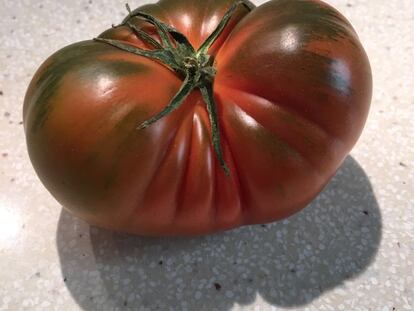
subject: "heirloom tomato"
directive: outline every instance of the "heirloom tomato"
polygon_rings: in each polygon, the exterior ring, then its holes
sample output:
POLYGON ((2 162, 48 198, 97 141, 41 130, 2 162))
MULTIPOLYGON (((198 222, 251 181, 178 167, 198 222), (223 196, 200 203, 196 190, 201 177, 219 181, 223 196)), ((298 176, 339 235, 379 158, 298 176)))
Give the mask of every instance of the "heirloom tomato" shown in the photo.
POLYGON ((248 1, 220 0, 201 1, 185 0, 162 0, 157 3, 143 6, 129 13, 122 23, 109 29, 93 40, 79 42, 64 48, 53 55, 39 68, 28 89, 24 105, 24 124, 30 158, 39 177, 51 194, 70 212, 92 224, 113 230, 144 235, 194 235, 210 233, 249 224, 271 222, 288 216, 302 209, 315 197, 334 174, 361 134, 369 109, 372 84, 370 66, 365 52, 353 27, 339 12, 323 2, 314 0, 273 0, 257 7, 248 1))

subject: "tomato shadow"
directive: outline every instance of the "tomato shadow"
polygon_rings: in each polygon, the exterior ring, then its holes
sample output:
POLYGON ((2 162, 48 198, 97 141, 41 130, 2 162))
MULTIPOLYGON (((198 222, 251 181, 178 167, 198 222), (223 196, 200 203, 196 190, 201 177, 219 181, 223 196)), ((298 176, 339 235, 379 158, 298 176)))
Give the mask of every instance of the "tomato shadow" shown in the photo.
POLYGON ((250 226, 206 237, 192 238, 147 238, 118 234, 92 227, 65 212, 61 214, 57 232, 57 245, 61 264, 62 276, 70 292, 83 310, 231 310, 235 304, 250 305, 260 298, 273 306, 290 307, 306 305, 327 291, 341 285, 348 279, 357 277, 368 267, 375 257, 381 238, 381 214, 369 180, 361 167, 352 157, 348 157, 337 174, 320 195, 302 212, 284 221, 264 226, 250 226))

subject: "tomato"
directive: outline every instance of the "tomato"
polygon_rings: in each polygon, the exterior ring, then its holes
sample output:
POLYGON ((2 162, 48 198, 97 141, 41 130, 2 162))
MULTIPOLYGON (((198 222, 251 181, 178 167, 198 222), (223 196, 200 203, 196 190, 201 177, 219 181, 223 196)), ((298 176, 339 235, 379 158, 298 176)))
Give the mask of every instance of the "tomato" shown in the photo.
POLYGON ((276 221, 301 210, 319 193, 336 171, 359 137, 367 117, 371 98, 372 78, 368 59, 354 29, 340 13, 328 5, 316 0, 272 0, 256 8, 249 2, 237 3, 230 0, 201 1, 183 0, 162 0, 130 12, 122 24, 106 31, 95 40, 83 41, 64 48, 53 55, 39 68, 28 89, 24 105, 24 124, 30 158, 39 177, 49 191, 67 210, 92 224, 113 230, 144 235, 192 235, 205 234, 245 225, 276 221), (163 111, 173 104, 175 109, 163 111))

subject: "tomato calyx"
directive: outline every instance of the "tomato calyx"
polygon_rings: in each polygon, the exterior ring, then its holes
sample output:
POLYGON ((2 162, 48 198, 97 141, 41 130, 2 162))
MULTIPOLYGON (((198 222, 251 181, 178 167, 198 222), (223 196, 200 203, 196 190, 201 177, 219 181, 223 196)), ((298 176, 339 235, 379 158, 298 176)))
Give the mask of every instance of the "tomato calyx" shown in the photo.
POLYGON ((236 10, 241 4, 250 11, 255 7, 247 0, 238 0, 233 3, 216 28, 202 44, 198 50, 196 51, 189 41, 184 35, 174 28, 160 21, 154 17, 148 14, 138 10, 132 11, 127 3, 126 6, 129 14, 120 25, 112 27, 128 26, 136 36, 153 48, 150 50, 142 49, 130 43, 123 41, 101 38, 96 38, 93 40, 111 45, 117 48, 134 54, 152 59, 162 64, 177 74, 183 81, 179 90, 161 112, 147 120, 137 127, 138 130, 143 130, 180 107, 189 94, 195 89, 199 89, 208 111, 212 133, 212 143, 217 157, 220 164, 227 176, 230 176, 230 170, 224 159, 221 144, 220 129, 213 88, 214 78, 216 74, 216 70, 214 66, 214 58, 208 54, 209 50, 228 24, 236 10), (131 20, 139 18, 153 25, 159 34, 160 43, 147 33, 133 24, 131 20))

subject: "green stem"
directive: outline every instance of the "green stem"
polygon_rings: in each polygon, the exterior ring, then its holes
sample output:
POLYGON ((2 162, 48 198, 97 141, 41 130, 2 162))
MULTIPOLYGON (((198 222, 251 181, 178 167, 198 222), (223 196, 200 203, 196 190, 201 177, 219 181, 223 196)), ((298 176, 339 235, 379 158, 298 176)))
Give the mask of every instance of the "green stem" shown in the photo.
POLYGON ((221 145, 220 129, 219 124, 217 113, 216 106, 214 99, 213 87, 211 83, 207 83, 204 87, 200 87, 200 91, 205 102, 206 103, 211 125, 212 131, 212 140, 214 148, 219 160, 221 166, 224 170, 227 176, 230 176, 230 171, 227 164, 225 163, 221 145))
POLYGON ((99 42, 103 42, 118 48, 127 52, 129 52, 137 55, 142 56, 156 60, 165 65, 166 65, 175 71, 179 71, 181 74, 182 70, 180 65, 176 62, 175 57, 172 52, 163 49, 153 50, 147 50, 141 49, 127 43, 121 41, 108 39, 98 38, 93 39, 99 42))
POLYGON ((156 28, 160 37, 163 46, 168 49, 172 49, 174 48, 173 44, 169 35, 168 26, 158 20, 152 16, 143 12, 138 11, 133 13, 130 18, 135 17, 140 17, 144 19, 146 21, 154 25, 156 28))
POLYGON ((162 45, 145 32, 143 30, 139 29, 135 25, 128 21, 126 24, 130 29, 132 29, 136 36, 137 36, 143 40, 151 45, 156 49, 161 49, 163 48, 162 45))
POLYGON ((188 73, 181 87, 177 93, 166 107, 158 114, 142 123, 137 129, 141 130, 146 128, 172 112, 178 108, 179 108, 186 98, 194 89, 193 76, 188 73))
POLYGON ((236 1, 225 14, 223 18, 217 27, 203 43, 200 47, 197 52, 198 55, 203 54, 207 54, 207 53, 209 49, 216 40, 218 37, 222 32, 229 22, 234 13, 234 12, 237 8, 243 1, 236 1))
POLYGON ((106 43, 127 52, 155 60, 177 73, 184 80, 179 90, 169 103, 163 110, 151 118, 143 122, 137 129, 141 130, 146 128, 155 123, 162 118, 168 115, 181 106, 187 97, 197 87, 200 91, 208 112, 212 134, 212 144, 219 162, 227 176, 230 176, 230 170, 224 159, 224 156, 221 145, 220 125, 214 95, 213 84, 216 71, 213 65, 213 58, 208 55, 208 51, 227 26, 239 5, 242 5, 250 11, 255 7, 249 0, 236 0, 225 14, 217 27, 196 52, 194 48, 186 37, 177 30, 146 13, 138 11, 132 11, 127 4, 128 15, 121 25, 127 25, 134 33, 138 37, 153 47, 153 50, 144 50, 126 42, 115 40, 100 38, 96 38, 95 41, 106 43), (148 34, 131 22, 131 18, 140 18, 154 26, 158 32, 161 42, 160 43, 148 34))

